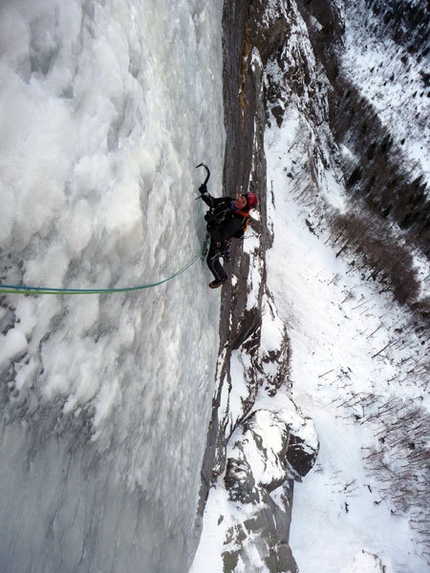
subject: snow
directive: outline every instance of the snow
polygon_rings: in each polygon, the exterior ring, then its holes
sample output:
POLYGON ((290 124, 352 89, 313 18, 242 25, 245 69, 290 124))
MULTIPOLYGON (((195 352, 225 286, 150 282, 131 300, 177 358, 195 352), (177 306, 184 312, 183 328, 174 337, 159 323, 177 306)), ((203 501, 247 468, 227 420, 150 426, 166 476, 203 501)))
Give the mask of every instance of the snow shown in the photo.
MULTIPOLYGON (((384 125, 396 127, 390 131, 392 136, 405 152, 405 164, 410 166, 416 164, 418 174, 422 170, 426 175, 427 181, 430 181, 430 158, 428 152, 430 145, 430 135, 428 129, 423 128, 427 122, 429 111, 429 89, 425 79, 425 74, 430 64, 430 54, 418 58, 408 53, 405 45, 401 50, 384 30, 383 23, 374 16, 364 0, 346 1, 344 3, 345 17, 345 54, 341 61, 343 66, 363 96, 370 101, 384 125)), ((410 1, 404 4, 414 5, 410 1)))
MULTIPOLYGON (((194 167, 203 160, 211 165, 211 192, 220 196, 223 156, 221 14, 222 2, 162 0, 152 1, 17 0, 0 3, 0 188, 3 218, 0 231, 1 283, 55 287, 100 288, 131 286, 162 280, 177 271, 200 250, 204 236, 203 205, 194 199, 202 174, 194 167)), ((3 571, 135 571, 138 566, 150 571, 183 571, 192 554, 196 536, 194 524, 202 458, 210 412, 218 337, 219 298, 205 286, 211 277, 200 259, 191 271, 157 288, 127 295, 64 297, 2 296, 0 348, 2 422, 0 428, 0 452, 3 468, 0 483, 0 552, 3 571)))
MULTIPOLYGON (((0 231, 1 279, 3 283, 82 288, 134 285, 160 280, 178 269, 199 250, 204 234, 201 203, 193 200, 202 175, 193 167, 203 159, 211 166, 210 191, 220 195, 224 136, 222 122, 221 1, 189 0, 99 0, 17 0, 0 3, 0 190, 3 216, 0 231)), ((196 545, 195 516, 202 458, 210 412, 218 337, 219 296, 205 287, 210 278, 204 265, 198 263, 186 274, 156 289, 130 295, 70 297, 3 296, 0 311, 1 424, 0 429, 0 552, 4 572, 102 571, 180 573, 187 568, 196 545)), ((291 99, 281 131, 274 126, 266 135, 269 189, 275 200, 267 205, 275 242, 267 257, 268 288, 275 298, 276 311, 267 297, 263 316, 261 357, 279 347, 285 324, 290 341, 292 396, 303 415, 313 419, 321 446, 315 467, 295 489, 290 543, 301 573, 399 573, 423 573, 429 570, 412 518, 421 508, 400 510, 394 502, 395 490, 367 460, 368 452, 379 451, 396 470, 405 461, 382 449, 383 425, 377 418, 397 397, 428 410, 430 403, 419 373, 410 364, 420 364, 428 352, 428 339, 411 328, 404 311, 333 250, 320 222, 320 199, 343 212, 348 206, 337 171, 313 164, 320 196, 307 201, 298 182, 309 170, 307 151, 315 143, 313 127, 291 99)), ((428 100, 418 68, 410 68, 409 83, 402 82, 403 66, 391 41, 372 37, 373 22, 354 19, 357 2, 345 4, 347 23, 345 66, 385 123, 397 125, 407 161, 417 161, 428 174, 429 135, 423 127, 428 100), (380 70, 369 82, 369 68, 380 70)), ((248 508, 231 503, 221 479, 209 493, 202 540, 190 571, 222 572, 225 531, 243 521, 248 508)), ((314 425, 304 421, 283 389, 273 398, 257 395, 256 408, 271 410, 316 448, 314 425)), ((249 359, 233 352, 232 360, 233 393, 222 392, 221 411, 230 410, 231 429, 241 416, 249 359)), ((253 309, 261 283, 257 238, 249 236, 244 245, 252 263, 247 310, 253 309)), ((275 448, 280 436, 269 425, 263 438, 275 448)), ((248 454, 267 480, 261 460, 249 447, 248 454)), ((428 280, 428 264, 417 258, 422 281, 428 280)), ((255 554, 254 569, 265 572, 259 556, 255 554)), ((236 570, 250 572, 241 561, 236 570)))
POLYGON ((27 346, 27 341, 24 335, 21 330, 15 328, 15 329, 10 330, 4 335, 0 335, 0 365, 5 363, 7 361, 15 359, 26 352, 27 346))
MULTIPOLYGON (((348 213, 351 208, 333 151, 323 124, 319 133, 295 95, 290 96, 281 129, 274 124, 265 133, 268 197, 268 227, 273 228, 274 244, 267 254, 267 288, 273 294, 276 313, 263 312, 262 352, 279 344, 278 320, 286 326, 291 351, 289 381, 292 385, 291 396, 282 388, 273 398, 260 391, 252 410, 269 409, 290 426, 303 424, 303 415, 314 422, 300 429, 310 445, 316 445, 315 426, 320 446, 316 464, 302 482, 295 485, 290 545, 301 573, 423 573, 430 571, 428 557, 427 467, 416 468, 408 474, 408 459, 395 442, 407 432, 423 451, 428 447, 427 433, 420 436, 418 427, 402 428, 404 409, 421 408, 422 421, 428 419, 428 333, 415 329, 409 311, 402 307, 350 259, 339 256, 324 219, 326 212, 348 213), (423 479, 425 484, 419 496, 412 493, 423 479), (385 470, 373 460, 382 459, 385 470)), ((345 66, 387 125, 399 127, 399 143, 405 128, 409 138, 404 147, 406 165, 418 163, 428 174, 428 131, 414 114, 414 106, 407 107, 409 89, 400 76, 385 93, 366 69, 377 50, 384 76, 390 77, 399 62, 390 60, 395 48, 367 37, 368 30, 354 14, 354 3, 349 3, 345 66)), ((210 491, 205 511, 202 537, 190 573, 224 571, 220 554, 236 549, 229 533, 249 518, 250 505, 231 502, 221 474, 210 491)), ((232 393, 242 392, 246 366, 235 354, 232 369, 232 393)), ((428 294, 429 278, 428 263, 415 254, 422 289, 419 295, 423 300, 428 294)), ((259 266, 254 258, 247 283, 252 286, 247 309, 255 304, 259 266)), ((244 250, 252 256, 256 238, 245 239, 244 250)), ((255 560, 252 571, 266 572, 265 565, 255 560)), ((249 571, 240 561, 234 571, 249 571)), ((229 406, 225 398, 220 409, 223 414, 229 406)), ((416 71, 412 70, 411 84, 417 80, 416 71)), ((257 456, 253 463, 258 470, 260 461, 257 456)), ((345 148, 338 153, 351 153, 345 148)))
MULTIPOLYGON (((396 515, 389 500, 380 501, 377 478, 364 466, 363 451, 376 442, 372 430, 354 421, 353 413, 363 417, 362 405, 349 406, 348 401, 361 394, 379 393, 382 403, 398 390, 411 398, 420 394, 414 383, 395 388, 395 382, 389 382, 400 362, 400 357, 379 353, 386 345, 402 318, 402 313, 388 297, 380 295, 374 286, 362 280, 361 274, 335 255, 335 251, 310 231, 306 223, 309 213, 288 190, 288 179, 284 174, 298 158, 293 152, 287 158, 282 152, 294 128, 294 124, 285 123, 280 134, 275 127, 266 136, 268 172, 275 196, 270 216, 274 226, 274 246, 268 253, 268 285, 274 296, 277 310, 287 327, 292 353, 290 378, 293 384, 292 398, 303 414, 311 417, 316 427, 320 445, 316 466, 295 489, 290 544, 302 573, 321 572, 373 573, 381 570, 382 563, 388 573, 426 571, 427 566, 406 516, 396 515)), ((219 479, 210 495, 205 511, 204 533, 191 572, 203 570, 217 572, 223 570, 219 553, 228 549, 223 545, 225 533, 234 523, 242 522, 245 505, 239 508, 230 501, 219 479)), ((287 398, 281 391, 274 399, 257 398, 254 410, 266 406, 275 411, 285 407, 287 398)), ((240 391, 243 378, 240 361, 236 356, 232 365, 233 395, 240 391)), ((291 425, 297 415, 292 410, 291 415, 277 415, 291 425)), ((316 437, 305 430, 303 436, 312 444, 316 437)), ((255 571, 265 571, 264 565, 255 564, 255 571)), ((261 459, 252 464, 259 468, 261 459)))
POLYGON ((253 476, 257 483, 265 485, 277 480, 283 481, 285 474, 285 469, 284 464, 280 464, 277 452, 282 451, 285 445, 287 433, 285 426, 275 419, 268 410, 260 410, 255 415, 252 421, 247 427, 246 431, 241 430, 236 430, 231 437, 231 441, 233 445, 228 447, 228 456, 239 460, 241 451, 247 460, 251 460, 251 464, 253 471, 253 476), (258 446, 257 439, 253 436, 248 436, 255 431, 258 437, 258 446), (265 456, 261 456, 261 451, 265 451, 265 456), (240 449, 237 445, 236 438, 240 444, 240 449))
POLYGON ((315 468, 295 489, 290 544, 302 573, 345 571, 368 573, 376 571, 379 558, 388 571, 416 572, 429 570, 407 516, 398 514, 389 500, 378 497, 378 478, 364 464, 364 452, 376 443, 375 427, 359 423, 354 416, 361 418, 367 413, 358 397, 375 394, 375 401, 384 404, 394 394, 413 399, 420 397, 422 392, 414 379, 406 376, 406 367, 402 366, 402 359, 420 347, 411 334, 409 350, 395 351, 391 345, 397 338, 395 331, 407 319, 406 314, 387 296, 379 294, 375 285, 363 280, 360 272, 338 257, 326 237, 313 234, 306 224, 316 206, 302 204, 295 197, 295 182, 285 175, 298 159, 295 153, 284 155, 296 124, 285 122, 280 132, 276 127, 267 133, 266 142, 269 180, 275 197, 270 216, 274 224, 274 247, 268 254, 268 286, 272 290, 279 315, 287 326, 292 355, 290 377, 293 384, 292 398, 303 413, 314 421, 320 442, 320 450, 315 468))

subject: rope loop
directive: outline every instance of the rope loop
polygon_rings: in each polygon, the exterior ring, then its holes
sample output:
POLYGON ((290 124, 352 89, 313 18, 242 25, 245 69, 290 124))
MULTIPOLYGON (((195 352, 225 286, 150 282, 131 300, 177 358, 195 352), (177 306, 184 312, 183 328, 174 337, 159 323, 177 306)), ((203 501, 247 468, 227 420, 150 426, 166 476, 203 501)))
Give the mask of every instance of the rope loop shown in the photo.
POLYGON ((132 287, 126 287, 103 289, 104 288, 86 289, 58 288, 29 286, 25 285, 12 285, 0 284, 0 293, 9 294, 42 295, 74 295, 105 294, 120 293, 136 291, 152 288, 167 282, 180 275, 193 265, 204 253, 208 245, 209 237, 207 236, 201 249, 195 254, 193 258, 177 271, 168 277, 153 283, 145 284, 132 287))

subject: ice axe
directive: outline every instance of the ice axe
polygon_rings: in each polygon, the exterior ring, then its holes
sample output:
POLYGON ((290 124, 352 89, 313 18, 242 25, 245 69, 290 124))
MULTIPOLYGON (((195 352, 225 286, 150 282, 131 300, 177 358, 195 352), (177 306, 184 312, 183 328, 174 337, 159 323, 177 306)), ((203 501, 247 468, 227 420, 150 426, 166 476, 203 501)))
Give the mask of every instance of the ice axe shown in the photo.
POLYGON ((207 191, 206 185, 210 177, 210 171, 207 165, 203 163, 200 163, 200 164, 196 166, 196 168, 203 167, 206 171, 207 175, 205 181, 200 185, 199 190, 199 191, 201 195, 198 197, 196 197, 196 200, 200 198, 201 198, 202 194, 206 193, 207 191))

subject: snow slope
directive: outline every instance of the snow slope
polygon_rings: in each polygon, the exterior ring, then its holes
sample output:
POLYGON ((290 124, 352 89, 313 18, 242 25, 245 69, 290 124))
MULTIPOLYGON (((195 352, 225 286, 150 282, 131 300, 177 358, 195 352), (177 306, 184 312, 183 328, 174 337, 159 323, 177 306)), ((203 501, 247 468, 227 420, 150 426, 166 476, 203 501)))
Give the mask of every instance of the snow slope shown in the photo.
MULTIPOLYGON (((427 365, 429 341, 425 332, 415 329, 409 313, 349 261, 335 255, 340 250, 333 243, 323 215, 332 200, 336 208, 346 207, 347 201, 334 170, 321 170, 317 188, 308 186, 312 174, 305 168, 313 149, 306 135, 305 121, 291 105, 280 128, 274 125, 266 130, 266 151, 268 182, 268 221, 273 227, 274 245, 267 253, 267 284, 273 295, 278 315, 287 328, 291 354, 289 380, 292 385, 291 394, 281 390, 272 399, 261 389, 253 405, 254 412, 266 407, 273 412, 283 411, 293 401, 303 415, 312 418, 321 444, 315 467, 294 489, 293 511, 289 543, 301 573, 424 573, 428 571, 426 529, 428 514, 426 507, 426 468, 410 464, 402 442, 412 436, 415 448, 425 451, 428 446, 426 428, 430 403, 427 388, 427 375, 413 365, 427 365), (419 417, 410 424, 409 413, 419 411, 419 417)), ((205 513, 202 538, 190 572, 221 573, 228 562, 228 554, 237 548, 237 540, 229 533, 254 520, 256 515, 250 505, 231 502, 221 475, 210 491, 205 513)), ((231 366, 232 388, 229 406, 230 419, 235 420, 241 417, 241 397, 248 395, 244 386, 249 362, 239 356, 231 366)), ((253 533, 242 542, 249 560, 240 560, 231 570, 239 573, 270 571, 254 544, 253 533)), ((280 487, 271 496, 282 507, 283 491, 280 487)), ((279 336, 275 321, 271 326, 272 338, 279 336)), ((261 460, 253 459, 254 467, 261 467, 261 460)), ((267 459, 265 467, 268 472, 271 463, 267 459)), ((258 265, 250 273, 256 277, 258 265)), ((313 133, 308 124, 307 136, 313 133)), ((251 291, 249 301, 255 300, 251 291)))
MULTIPOLYGON (((383 447, 380 440, 390 430, 369 419, 399 396, 407 403, 418 404, 428 411, 430 403, 421 379, 410 374, 411 364, 424 359, 428 352, 428 339, 418 336, 410 326, 408 314, 394 303, 389 295, 378 294, 378 286, 362 278, 362 273, 340 258, 328 242, 328 236, 317 227, 318 209, 312 202, 302 203, 297 197, 301 184, 285 175, 293 169, 298 175, 303 157, 296 151, 285 154, 297 134, 297 124, 292 117, 281 129, 273 128, 266 136, 268 171, 274 195, 272 210, 275 243, 268 255, 268 282, 273 292, 278 311, 288 328, 292 354, 290 377, 293 383, 292 397, 301 410, 313 419, 320 441, 320 452, 314 469, 295 489, 290 543, 301 572, 306 573, 317 570, 328 573, 343 572, 365 573, 379 571, 379 558, 389 572, 424 572, 429 570, 417 532, 410 522, 412 512, 399 512, 383 480, 387 477, 373 471, 365 461, 369 451, 383 447), (314 222, 316 235, 310 230, 308 222, 314 222), (398 335, 403 329, 406 340, 398 335)), ((333 195, 337 196, 339 191, 332 180, 333 195)), ((386 451, 388 457, 395 455, 395 451, 386 451)), ((427 444, 421 439, 418 448, 427 444)))
MULTIPOLYGON (((327 224, 334 212, 351 216, 354 212, 354 200, 346 196, 336 148, 325 125, 323 97, 316 106, 304 91, 303 98, 291 93, 281 128, 273 125, 266 133, 268 186, 274 201, 268 215, 274 226, 274 247, 268 254, 268 285, 273 293, 277 310, 287 327, 292 353, 290 377, 294 402, 314 421, 320 441, 320 451, 315 468, 295 490, 290 543, 301 572, 308 573, 317 570, 327 573, 389 571, 397 573, 429 572, 428 525, 428 408, 429 330, 423 327, 408 308, 400 306, 382 286, 374 282, 366 268, 356 268, 354 254, 342 253, 342 244, 327 224), (318 111, 315 115, 305 114, 311 108, 318 111)), ((341 65, 361 94, 365 96, 404 154, 406 164, 429 177, 428 152, 429 130, 423 119, 428 113, 428 92, 422 71, 429 58, 409 52, 405 66, 405 51, 389 39, 365 2, 338 3, 346 23, 341 65)), ((418 298, 424 301, 429 294, 430 278, 428 261, 415 254, 415 263, 422 286, 418 298)), ((308 65, 315 66, 316 80, 325 85, 315 58, 305 40, 300 43, 308 65)), ((392 3, 392 10, 402 10, 398 3, 392 3)))
POLYGON ((370 101, 382 123, 389 127, 392 137, 403 150, 409 166, 416 165, 418 171, 424 171, 429 182, 430 164, 429 152, 430 146, 430 135, 427 127, 430 108, 429 98, 430 94, 428 72, 430 64, 430 54, 428 42, 429 19, 426 13, 425 3, 407 0, 393 1, 385 3, 363 0, 343 1, 345 24, 345 52, 342 58, 342 65, 362 94, 370 101))
MULTIPOLYGON (((289 543, 301 573, 425 573, 429 570, 428 489, 429 332, 409 308, 400 306, 382 284, 375 282, 369 269, 360 268, 330 225, 334 213, 353 217, 355 201, 346 195, 340 155, 352 152, 347 148, 339 149, 329 128, 328 97, 332 88, 309 40, 308 31, 294 2, 284 3, 273 0, 262 7, 262 23, 277 29, 269 39, 284 37, 285 45, 276 51, 264 70, 270 112, 265 138, 268 226, 273 229, 274 245, 267 253, 267 285, 280 319, 286 325, 291 354, 289 380, 292 385, 291 396, 281 391, 270 400, 262 390, 256 397, 252 409, 267 408, 275 412, 292 399, 304 416, 312 417, 321 444, 314 469, 294 489, 293 513, 289 543)), ((378 117, 403 149, 406 168, 428 171, 426 148, 428 130, 420 114, 426 112, 426 90, 416 110, 405 103, 425 78, 412 66, 396 76, 403 52, 395 51, 393 42, 382 43, 370 33, 378 23, 367 17, 364 2, 335 2, 347 20, 342 66, 359 92, 369 98, 378 117), (373 51, 377 51, 382 72, 379 80, 392 82, 385 92, 372 74, 373 51)), ((258 551, 260 538, 241 524, 252 523, 254 516, 248 504, 232 504, 220 475, 209 494, 201 542, 191 570, 215 573, 223 571, 267 573, 271 569, 258 551), (246 559, 231 560, 230 556, 246 545, 246 559), (240 541, 233 533, 239 530, 245 535, 240 541)), ((233 356, 231 396, 233 422, 241 417, 249 362, 233 356)), ((429 293, 429 263, 415 252, 415 263, 422 288, 417 297, 424 302, 429 293)), ((257 262, 247 278, 252 286, 260 268, 257 262)), ((244 250, 251 253, 253 239, 246 240, 244 250)), ((316 19, 310 21, 317 31, 323 28, 316 19)), ((252 291, 248 296, 252 304, 256 297, 252 291)))

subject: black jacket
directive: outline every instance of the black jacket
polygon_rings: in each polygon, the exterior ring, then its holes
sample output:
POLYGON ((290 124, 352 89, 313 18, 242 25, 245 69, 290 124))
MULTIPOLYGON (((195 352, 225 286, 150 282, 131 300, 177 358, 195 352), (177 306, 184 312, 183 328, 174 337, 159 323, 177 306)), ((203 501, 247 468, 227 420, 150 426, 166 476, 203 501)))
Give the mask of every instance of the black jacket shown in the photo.
POLYGON ((207 229, 210 236, 213 241, 220 242, 233 237, 238 237, 242 236, 246 221, 246 217, 239 212, 231 208, 234 199, 230 197, 215 198, 206 192, 200 196, 211 209, 206 213, 205 218, 207 222, 207 229))

